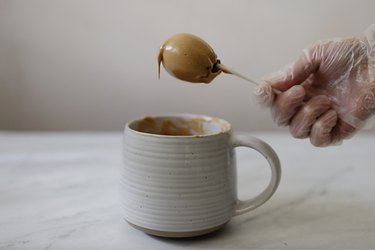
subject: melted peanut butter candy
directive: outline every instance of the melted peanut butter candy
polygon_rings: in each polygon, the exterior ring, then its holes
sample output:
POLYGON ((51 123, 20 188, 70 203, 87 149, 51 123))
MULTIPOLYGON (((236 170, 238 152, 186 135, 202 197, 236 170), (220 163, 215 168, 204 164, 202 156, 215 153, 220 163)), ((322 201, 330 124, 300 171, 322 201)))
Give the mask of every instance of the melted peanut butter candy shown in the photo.
POLYGON ((193 135, 189 127, 183 126, 179 126, 174 123, 170 120, 166 120, 162 122, 160 130, 160 134, 163 135, 182 136, 186 136, 193 135))
POLYGON ((160 79, 160 64, 162 63, 167 72, 178 79, 194 83, 210 83, 215 77, 221 73, 221 70, 214 66, 218 63, 220 63, 213 49, 203 40, 193 35, 184 33, 175 35, 167 39, 159 49, 158 60, 158 74, 160 79))
POLYGON ((140 132, 156 134, 162 135, 181 136, 202 135, 206 133, 203 125, 205 122, 205 120, 198 118, 185 119, 181 118, 167 119, 156 119, 152 117, 145 117, 139 121, 137 125, 136 130, 140 132))

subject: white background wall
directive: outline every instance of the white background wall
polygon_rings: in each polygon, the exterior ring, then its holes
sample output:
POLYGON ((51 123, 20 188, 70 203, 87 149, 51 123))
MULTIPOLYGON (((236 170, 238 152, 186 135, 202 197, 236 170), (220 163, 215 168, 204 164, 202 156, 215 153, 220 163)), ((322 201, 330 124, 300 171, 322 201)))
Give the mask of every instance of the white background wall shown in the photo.
POLYGON ((0 0, 0 129, 31 130, 120 130, 128 119, 149 114, 183 112, 208 114, 222 117, 232 122, 237 129, 245 130, 276 129, 268 111, 257 107, 252 96, 253 86, 230 75, 219 76, 211 85, 193 85, 176 80, 162 70, 161 81, 157 80, 156 56, 158 48, 164 40, 175 33, 188 32, 202 37, 213 47, 223 63, 246 75, 253 75, 259 78, 294 60, 302 49, 318 39, 357 35, 375 21, 375 0, 232 0, 156 0, 0 0))

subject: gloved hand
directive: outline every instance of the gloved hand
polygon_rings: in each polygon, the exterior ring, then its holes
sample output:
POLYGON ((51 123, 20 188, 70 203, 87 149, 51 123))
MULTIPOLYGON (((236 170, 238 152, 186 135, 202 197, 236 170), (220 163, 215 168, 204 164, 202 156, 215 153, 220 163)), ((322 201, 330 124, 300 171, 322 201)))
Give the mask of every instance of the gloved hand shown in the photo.
POLYGON ((297 138, 305 138, 309 137, 312 144, 321 147, 339 143, 344 139, 351 137, 354 133, 360 129, 375 111, 375 24, 366 30, 363 36, 341 39, 334 39, 318 42, 309 48, 304 50, 296 62, 284 70, 280 71, 273 77, 265 80, 264 84, 256 88, 255 94, 263 105, 270 106, 273 117, 277 125, 288 126, 292 135, 297 138), (282 91, 280 95, 275 94, 272 88, 282 91))

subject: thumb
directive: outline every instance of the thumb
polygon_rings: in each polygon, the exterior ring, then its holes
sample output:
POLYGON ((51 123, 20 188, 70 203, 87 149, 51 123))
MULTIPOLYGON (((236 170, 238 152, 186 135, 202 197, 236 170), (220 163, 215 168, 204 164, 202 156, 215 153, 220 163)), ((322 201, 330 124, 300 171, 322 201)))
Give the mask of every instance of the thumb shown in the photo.
POLYGON ((301 84, 312 74, 316 72, 319 66, 316 60, 312 60, 314 52, 317 46, 313 46, 312 48, 303 50, 303 51, 296 61, 293 63, 265 78, 264 80, 274 88, 279 90, 283 92, 287 90, 293 86, 301 84))
POLYGON ((265 82, 260 85, 256 87, 253 93, 255 95, 257 103, 261 106, 266 107, 271 107, 273 103, 275 98, 275 94, 271 85, 265 82))

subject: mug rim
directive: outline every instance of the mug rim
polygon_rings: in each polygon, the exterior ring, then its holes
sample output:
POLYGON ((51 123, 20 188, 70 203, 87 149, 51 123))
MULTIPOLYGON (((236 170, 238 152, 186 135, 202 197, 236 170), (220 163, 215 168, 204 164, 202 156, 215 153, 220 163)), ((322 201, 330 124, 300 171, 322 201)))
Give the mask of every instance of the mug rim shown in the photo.
POLYGON ((131 131, 133 133, 137 134, 151 137, 166 138, 197 138, 210 137, 224 134, 228 133, 233 129, 230 123, 224 119, 215 116, 198 114, 186 113, 172 113, 170 114, 163 114, 145 115, 129 121, 125 125, 125 130, 131 131), (221 124, 223 128, 219 131, 214 133, 203 134, 191 135, 167 135, 142 132, 129 127, 134 123, 143 119, 148 118, 148 117, 155 118, 200 118, 209 121, 215 121, 221 124))

